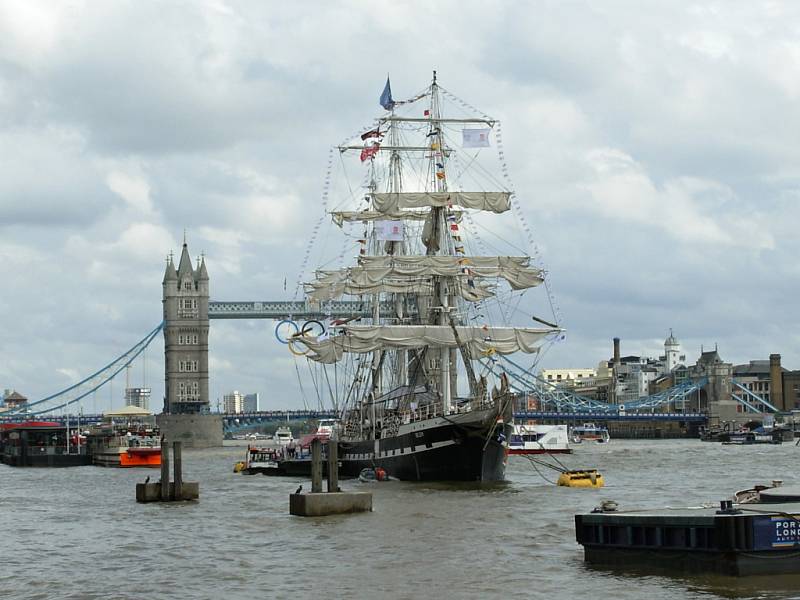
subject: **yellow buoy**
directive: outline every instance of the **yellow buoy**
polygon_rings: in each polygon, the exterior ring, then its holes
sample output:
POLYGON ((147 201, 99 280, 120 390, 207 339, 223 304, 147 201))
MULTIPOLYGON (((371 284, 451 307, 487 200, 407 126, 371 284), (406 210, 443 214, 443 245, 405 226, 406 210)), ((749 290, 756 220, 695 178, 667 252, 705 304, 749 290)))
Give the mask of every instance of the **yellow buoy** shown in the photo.
POLYGON ((600 488, 604 486, 603 476, 595 469, 589 469, 585 470, 565 471, 558 477, 557 485, 569 487, 588 488, 600 488))
POLYGON ((245 469, 247 464, 243 461, 239 461, 235 464, 234 469, 233 468, 234 473, 238 473, 245 469))

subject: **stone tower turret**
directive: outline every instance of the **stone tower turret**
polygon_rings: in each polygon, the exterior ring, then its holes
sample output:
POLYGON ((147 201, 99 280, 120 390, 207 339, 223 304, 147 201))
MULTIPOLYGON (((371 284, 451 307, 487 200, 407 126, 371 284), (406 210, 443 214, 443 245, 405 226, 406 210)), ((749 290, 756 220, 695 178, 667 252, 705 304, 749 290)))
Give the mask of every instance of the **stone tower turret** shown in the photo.
POLYGON ((209 325, 208 315, 209 281, 204 259, 197 269, 193 268, 187 245, 184 241, 177 271, 170 257, 164 277, 162 298, 163 302, 165 353, 165 389, 164 412, 168 414, 190 414, 207 413, 209 409, 208 339, 209 325))
POLYGON ((666 371, 669 373, 673 371, 678 365, 680 361, 680 344, 673 334, 672 329, 670 329, 670 335, 664 342, 665 353, 666 371))

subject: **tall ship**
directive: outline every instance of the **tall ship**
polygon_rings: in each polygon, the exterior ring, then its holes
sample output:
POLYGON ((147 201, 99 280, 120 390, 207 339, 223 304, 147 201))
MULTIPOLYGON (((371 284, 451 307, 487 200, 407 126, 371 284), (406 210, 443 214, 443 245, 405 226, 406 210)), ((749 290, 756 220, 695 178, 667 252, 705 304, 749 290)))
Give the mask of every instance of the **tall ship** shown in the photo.
MULTIPOLYGON (((337 442, 341 475, 356 476, 362 469, 381 467, 392 478, 421 481, 503 481, 513 423, 514 392, 499 359, 514 353, 536 354, 543 344, 560 337, 562 329, 556 324, 525 312, 534 304, 528 291, 544 283, 544 270, 533 262, 529 252, 508 241, 523 232, 524 218, 509 184, 491 171, 484 150, 497 141, 496 121, 482 114, 473 115, 467 105, 439 86, 435 71, 430 85, 409 100, 394 101, 388 78, 379 102, 385 111, 360 133, 338 147, 344 169, 354 154, 363 166, 361 182, 331 189, 331 194, 341 195, 330 215, 345 235, 340 265, 331 265, 330 255, 320 255, 322 266, 303 287, 309 301, 333 312, 335 303, 346 298, 364 307, 361 317, 308 323, 285 340, 293 354, 307 358, 315 386, 329 390, 331 402, 339 417, 330 442, 337 442), (491 220, 502 215, 507 221, 492 231, 491 220), (445 116, 444 105, 457 107, 461 114, 445 116), (356 260, 347 263, 348 247, 356 260), (486 237, 469 237, 487 231, 486 237), (493 256, 491 250, 506 250, 493 256)), ((491 168, 506 170, 500 148, 491 168)), ((299 465, 286 461, 284 472, 299 472, 299 465)))

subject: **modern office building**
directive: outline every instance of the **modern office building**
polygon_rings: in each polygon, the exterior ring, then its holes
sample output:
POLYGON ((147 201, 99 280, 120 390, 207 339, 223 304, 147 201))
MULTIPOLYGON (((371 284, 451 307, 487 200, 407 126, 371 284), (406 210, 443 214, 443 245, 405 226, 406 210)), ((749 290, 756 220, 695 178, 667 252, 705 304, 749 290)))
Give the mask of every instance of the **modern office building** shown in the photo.
POLYGON ((228 414, 236 414, 244 412, 244 395, 240 392, 235 390, 223 396, 223 411, 228 414))

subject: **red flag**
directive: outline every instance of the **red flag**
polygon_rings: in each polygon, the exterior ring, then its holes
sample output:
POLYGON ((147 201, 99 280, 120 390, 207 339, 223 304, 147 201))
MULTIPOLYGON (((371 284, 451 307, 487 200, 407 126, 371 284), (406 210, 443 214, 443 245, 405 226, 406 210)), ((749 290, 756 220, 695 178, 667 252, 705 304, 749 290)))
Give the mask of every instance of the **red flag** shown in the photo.
POLYGON ((424 110, 424 116, 430 116, 430 110, 426 110, 428 109, 424 110))
POLYGON ((360 157, 361 163, 375 156, 380 146, 378 143, 374 143, 371 147, 365 147, 361 152, 360 157))
POLYGON ((384 135, 380 132, 379 128, 377 128, 366 132, 360 136, 362 140, 366 140, 370 138, 381 137, 384 135))

